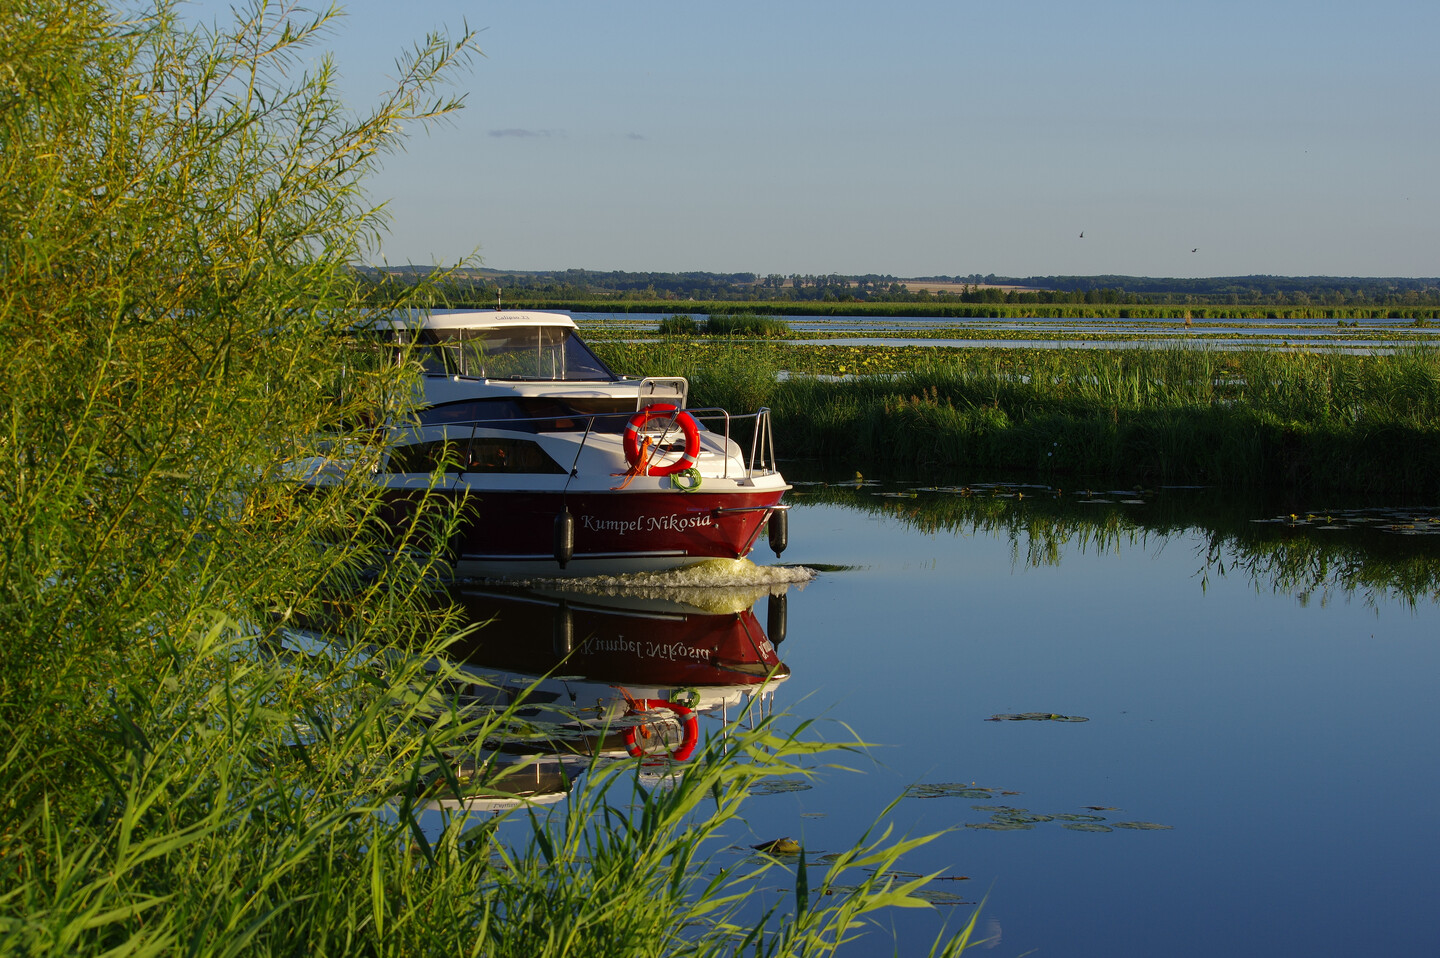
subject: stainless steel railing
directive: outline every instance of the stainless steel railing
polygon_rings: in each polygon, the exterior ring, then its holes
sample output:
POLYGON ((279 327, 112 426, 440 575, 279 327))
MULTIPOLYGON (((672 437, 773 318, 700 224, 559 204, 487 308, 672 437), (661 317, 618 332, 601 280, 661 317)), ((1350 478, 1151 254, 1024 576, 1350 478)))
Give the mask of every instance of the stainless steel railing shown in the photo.
MULTIPOLYGON (((581 433, 581 440, 569 469, 572 475, 581 453, 594 434, 613 434, 619 430, 597 430, 596 424, 629 419, 635 413, 623 412, 464 420, 418 423, 402 427, 406 432, 415 433, 431 429, 443 430, 447 439, 451 430, 468 431, 468 439, 473 441, 481 430, 518 431, 529 433, 581 433), (551 429, 529 428, 550 423, 551 429)), ((682 410, 704 426, 705 432, 720 435, 724 452, 722 478, 731 478, 731 442, 737 426, 752 420, 748 450, 741 448, 739 456, 746 470, 744 478, 778 473, 770 408, 763 407, 754 413, 734 415, 719 407, 701 407, 682 410)))

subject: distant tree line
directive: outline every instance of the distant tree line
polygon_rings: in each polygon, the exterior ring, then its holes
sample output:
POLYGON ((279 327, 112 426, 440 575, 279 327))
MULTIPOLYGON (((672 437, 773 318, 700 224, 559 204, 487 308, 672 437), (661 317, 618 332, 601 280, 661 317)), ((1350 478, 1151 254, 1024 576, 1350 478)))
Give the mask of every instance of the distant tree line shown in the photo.
MULTIPOLYGON (((453 306, 515 305, 604 300, 639 302, 822 302, 1040 304, 1393 307, 1440 306, 1440 278, 1291 277, 1267 275, 1201 278, 1155 278, 1118 275, 1005 277, 996 275, 932 276, 903 281, 892 275, 786 274, 597 271, 581 270, 500 272, 475 269, 456 270, 437 285, 442 299, 453 306), (949 288, 932 291, 921 286, 941 284, 949 288)), ((362 275, 377 283, 415 283, 432 272, 427 266, 361 270, 362 275)))
MULTIPOLYGON (((974 274, 964 277, 930 279, 985 285, 998 285, 1087 294, 1118 294, 1125 297, 1114 302, 1187 305, 1392 306, 1440 305, 1440 278, 1400 278, 1256 275, 1197 278, 1156 278, 1119 275, 1002 277, 974 274)), ((1088 299, 1069 302, 1111 302, 1088 299)))

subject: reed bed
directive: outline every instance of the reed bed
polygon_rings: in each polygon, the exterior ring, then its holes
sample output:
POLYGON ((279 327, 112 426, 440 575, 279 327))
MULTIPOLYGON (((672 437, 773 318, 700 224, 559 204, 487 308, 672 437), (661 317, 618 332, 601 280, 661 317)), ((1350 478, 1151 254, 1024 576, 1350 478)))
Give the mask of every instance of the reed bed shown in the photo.
POLYGON ((687 336, 700 335, 724 337, 765 338, 783 339, 791 334, 789 326, 778 318, 747 313, 721 313, 709 315, 702 323, 687 314, 674 314, 658 322, 657 331, 664 336, 687 336))
MULTIPOLYGON (((22 731, 0 759, 0 791, 8 807, 0 847, 0 951, 21 954, 316 954, 541 956, 586 954, 635 955, 828 954, 871 924, 876 910, 925 906, 922 880, 887 878, 902 855, 929 840, 868 836, 813 870, 804 856, 725 855, 723 842, 744 836, 738 818, 750 790, 767 777, 814 775, 814 762, 840 747, 801 740, 806 725, 785 733, 774 716, 728 726, 690 764, 643 778, 638 760, 591 761, 556 812, 516 804, 509 816, 426 813, 425 802, 443 796, 509 797, 506 771, 489 747, 515 727, 516 706, 478 714, 459 706, 448 690, 468 681, 443 662, 443 641, 429 640, 410 651, 300 653, 233 621, 218 619, 141 659, 151 675, 125 674, 105 696, 114 715, 91 759, 35 764, 33 731, 22 731), (794 891, 762 908, 754 896, 780 882, 794 891)), ((936 953, 956 954, 967 945, 973 924, 936 943, 936 953)))
MULTIPOLYGON (((1391 306, 1225 305, 1061 303, 1055 304, 1018 303, 1004 304, 954 302, 937 298, 926 301, 802 301, 780 300, 758 301, 697 301, 685 304, 695 313, 749 313, 779 316, 939 317, 987 319, 1154 319, 1179 321, 1256 320, 1344 322, 1404 320, 1421 327, 1433 326, 1440 317, 1440 305, 1391 306)), ((517 293, 507 301, 528 307, 608 314, 643 313, 665 313, 675 308, 675 300, 651 299, 579 298, 560 296, 530 296, 517 293)), ((452 306, 488 307, 493 301, 458 295, 446 300, 452 306)))
POLYGON ((1122 490, 1123 495, 1089 489, 1036 484, 922 485, 874 480, 846 481, 798 469, 795 476, 814 478, 788 495, 796 503, 828 503, 883 516, 927 534, 998 536, 1011 542, 1015 563, 1028 567, 1058 566, 1068 551, 1117 554, 1129 550, 1155 551, 1176 538, 1199 543, 1197 562, 1202 588, 1208 579, 1241 576, 1250 580, 1255 588, 1322 604, 1337 598, 1373 605, 1392 601, 1418 607, 1420 603, 1440 601, 1440 562, 1433 549, 1440 531, 1440 508, 1344 507, 1323 499, 1278 503, 1271 496, 1249 496, 1215 490, 1122 490))
POLYGON ((998 469, 1045 475, 1102 477, 1142 483, 1199 484, 1258 489, 1330 489, 1432 496, 1440 491, 1440 351, 1424 346, 1381 356, 1297 351, 1226 351, 1178 348, 1112 350, 944 350, 842 347, 850 362, 829 366, 837 375, 780 375, 828 349, 741 344, 729 349, 672 343, 604 346, 626 372, 686 369, 696 405, 769 406, 786 454, 837 461, 925 469, 998 469))

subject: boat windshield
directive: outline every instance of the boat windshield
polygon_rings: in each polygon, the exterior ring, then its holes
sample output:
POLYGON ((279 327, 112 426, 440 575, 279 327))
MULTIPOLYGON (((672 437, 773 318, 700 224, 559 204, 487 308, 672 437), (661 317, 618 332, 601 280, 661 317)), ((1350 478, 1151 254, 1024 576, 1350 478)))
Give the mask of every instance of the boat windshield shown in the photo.
POLYGON ((430 348, 424 350, 423 360, 426 371, 430 373, 497 380, 583 381, 614 381, 619 378, 580 340, 573 329, 560 326, 506 326, 493 328, 425 329, 422 342, 430 348))

